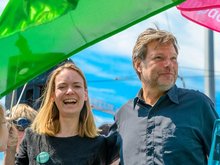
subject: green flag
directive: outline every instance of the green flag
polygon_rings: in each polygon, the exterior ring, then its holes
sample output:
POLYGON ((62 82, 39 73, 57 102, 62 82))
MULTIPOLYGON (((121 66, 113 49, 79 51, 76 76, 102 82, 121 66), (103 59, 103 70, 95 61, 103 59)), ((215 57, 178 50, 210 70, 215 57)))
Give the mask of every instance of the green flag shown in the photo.
POLYGON ((137 23, 154 15, 180 3, 185 0, 121 0, 39 0, 10 0, 3 12, 0 18, 0 50, 1 54, 0 67, 0 74, 1 78, 0 85, 0 98, 12 91, 14 89, 22 85, 53 66, 85 48, 94 44, 123 30, 137 23))

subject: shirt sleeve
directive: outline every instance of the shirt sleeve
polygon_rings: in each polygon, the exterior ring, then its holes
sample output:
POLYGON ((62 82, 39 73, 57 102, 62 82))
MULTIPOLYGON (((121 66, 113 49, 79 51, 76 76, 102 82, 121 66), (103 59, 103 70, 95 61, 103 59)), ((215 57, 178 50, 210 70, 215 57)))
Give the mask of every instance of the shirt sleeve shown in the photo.
POLYGON ((107 143, 107 159, 108 164, 110 164, 116 160, 120 159, 119 158, 119 155, 121 146, 121 142, 122 140, 118 132, 117 127, 117 123, 115 122, 110 128, 108 136, 106 137, 107 143))
POLYGON ((15 165, 20 165, 29 164, 28 154, 27 149, 27 143, 29 138, 30 140, 30 134, 28 133, 30 133, 26 128, 25 132, 24 137, 19 147, 19 151, 15 156, 15 165))

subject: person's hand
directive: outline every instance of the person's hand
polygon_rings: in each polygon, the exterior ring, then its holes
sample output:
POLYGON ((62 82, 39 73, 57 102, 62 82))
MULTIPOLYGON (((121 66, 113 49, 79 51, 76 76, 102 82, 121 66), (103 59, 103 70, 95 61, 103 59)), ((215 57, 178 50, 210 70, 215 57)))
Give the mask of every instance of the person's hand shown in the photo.
POLYGON ((0 152, 5 151, 7 148, 7 143, 9 134, 6 122, 2 123, 1 122, 0 129, 0 152))
POLYGON ((16 129, 13 124, 12 125, 9 121, 7 124, 8 128, 8 130, 9 136, 8 134, 7 148, 4 154, 4 158, 3 165, 14 165, 15 160, 16 146, 17 148, 18 138, 18 133, 16 129))
POLYGON ((12 148, 16 148, 18 141, 18 134, 16 129, 14 125, 10 123, 8 123, 9 134, 8 139, 7 147, 12 148))

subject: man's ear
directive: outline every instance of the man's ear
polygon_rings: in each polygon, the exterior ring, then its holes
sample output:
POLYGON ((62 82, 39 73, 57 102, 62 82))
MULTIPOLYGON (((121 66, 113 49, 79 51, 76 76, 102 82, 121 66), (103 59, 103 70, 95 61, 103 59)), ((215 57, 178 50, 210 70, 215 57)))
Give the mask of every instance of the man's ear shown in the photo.
POLYGON ((136 70, 140 73, 142 72, 142 69, 141 60, 137 60, 135 63, 135 65, 134 65, 136 70))

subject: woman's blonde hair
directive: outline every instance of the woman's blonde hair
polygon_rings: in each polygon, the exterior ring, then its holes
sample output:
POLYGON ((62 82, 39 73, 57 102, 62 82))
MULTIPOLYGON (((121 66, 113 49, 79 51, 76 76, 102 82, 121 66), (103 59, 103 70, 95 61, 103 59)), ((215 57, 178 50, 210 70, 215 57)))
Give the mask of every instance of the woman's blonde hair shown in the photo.
MULTIPOLYGON (((45 90, 42 96, 42 103, 39 112, 32 125, 31 128, 35 131, 40 134, 44 134, 52 136, 55 136, 60 130, 59 116, 59 112, 53 100, 53 95, 55 91, 55 79, 58 74, 63 70, 66 69, 70 69, 76 71, 83 79, 84 83, 84 87, 87 91, 87 85, 85 77, 81 70, 73 63, 72 62, 68 62, 60 66, 51 73, 47 82, 45 90)), ((79 127, 78 132, 79 132, 79 136, 84 137, 84 136, 89 137, 94 137, 98 135, 98 133, 91 110, 91 107, 88 98, 88 100, 84 102, 84 105, 80 113, 79 123, 79 127)))
POLYGON ((16 120, 16 119, 25 117, 26 118, 32 122, 33 122, 33 121, 35 118, 37 114, 37 111, 33 109, 33 108, 26 104, 22 103, 19 104, 14 106, 13 106, 10 113, 9 119, 12 120, 16 120))

